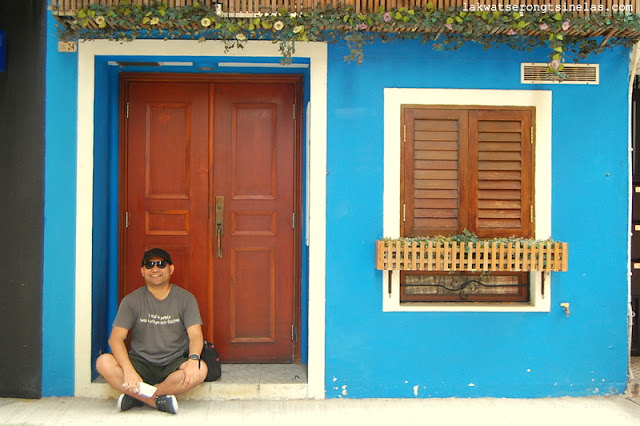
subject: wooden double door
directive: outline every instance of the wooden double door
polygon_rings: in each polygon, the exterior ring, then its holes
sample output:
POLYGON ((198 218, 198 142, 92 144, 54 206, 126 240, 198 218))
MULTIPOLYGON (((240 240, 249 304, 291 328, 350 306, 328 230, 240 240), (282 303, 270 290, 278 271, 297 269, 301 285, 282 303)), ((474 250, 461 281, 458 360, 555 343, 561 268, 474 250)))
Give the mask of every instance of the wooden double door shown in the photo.
POLYGON ((300 81, 297 77, 252 76, 250 80, 232 76, 207 77, 197 76, 123 74, 121 80, 121 201, 123 222, 121 237, 121 297, 141 286, 140 262, 143 251, 155 247, 165 248, 171 255, 176 266, 172 281, 193 293, 199 302, 205 337, 215 343, 224 363, 292 363, 299 358, 297 323, 299 319, 298 285, 298 235, 295 219, 299 204, 300 122, 295 106, 299 99, 300 81))

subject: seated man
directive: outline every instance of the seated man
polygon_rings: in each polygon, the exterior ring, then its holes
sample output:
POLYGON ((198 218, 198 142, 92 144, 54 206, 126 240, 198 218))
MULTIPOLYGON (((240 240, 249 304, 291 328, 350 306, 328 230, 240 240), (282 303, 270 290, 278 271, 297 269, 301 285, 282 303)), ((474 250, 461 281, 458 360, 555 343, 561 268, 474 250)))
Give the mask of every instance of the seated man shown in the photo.
POLYGON ((192 294, 169 282, 175 267, 168 252, 155 248, 144 253, 141 272, 146 284, 125 297, 120 304, 109 341, 112 353, 102 354, 96 362, 97 370, 111 386, 124 393, 118 398, 118 408, 123 411, 146 404, 161 411, 177 414, 179 406, 174 395, 188 391, 204 381, 207 374, 207 366, 200 359, 203 343, 202 322, 196 299, 192 294), (148 397, 140 394, 140 382, 157 386, 156 392, 148 397), (131 349, 128 353, 125 343, 129 330, 131 330, 131 349))

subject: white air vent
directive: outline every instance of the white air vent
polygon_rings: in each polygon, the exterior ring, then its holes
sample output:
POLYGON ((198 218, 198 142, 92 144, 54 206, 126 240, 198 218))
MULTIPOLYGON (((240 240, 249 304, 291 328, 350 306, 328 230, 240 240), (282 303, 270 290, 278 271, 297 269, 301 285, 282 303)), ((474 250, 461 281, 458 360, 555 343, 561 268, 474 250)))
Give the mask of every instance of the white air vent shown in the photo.
POLYGON ((562 84, 599 84, 599 64, 565 64, 561 72, 566 74, 566 78, 559 80, 558 77, 548 72, 549 65, 544 63, 521 63, 521 83, 526 84, 547 84, 551 83, 562 84))

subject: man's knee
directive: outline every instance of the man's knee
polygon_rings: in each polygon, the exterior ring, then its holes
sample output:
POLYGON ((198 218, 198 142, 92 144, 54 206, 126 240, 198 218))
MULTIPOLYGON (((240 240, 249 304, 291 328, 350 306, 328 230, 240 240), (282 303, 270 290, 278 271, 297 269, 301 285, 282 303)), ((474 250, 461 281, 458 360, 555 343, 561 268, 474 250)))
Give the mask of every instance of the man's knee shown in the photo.
POLYGON ((117 362, 111 353, 106 353, 101 355, 100 355, 96 361, 96 369, 101 375, 105 375, 103 373, 107 372, 117 365, 117 362))

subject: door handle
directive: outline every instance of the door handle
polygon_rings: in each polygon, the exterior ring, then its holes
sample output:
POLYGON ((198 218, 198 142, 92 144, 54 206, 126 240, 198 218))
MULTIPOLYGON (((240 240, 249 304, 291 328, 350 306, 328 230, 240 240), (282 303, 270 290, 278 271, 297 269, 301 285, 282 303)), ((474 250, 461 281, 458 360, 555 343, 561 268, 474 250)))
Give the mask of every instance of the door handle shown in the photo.
POLYGON ((222 243, 221 238, 224 234, 224 196, 216 196, 215 203, 215 210, 216 232, 217 243, 216 256, 218 258, 222 258, 223 253, 222 248, 222 243))

